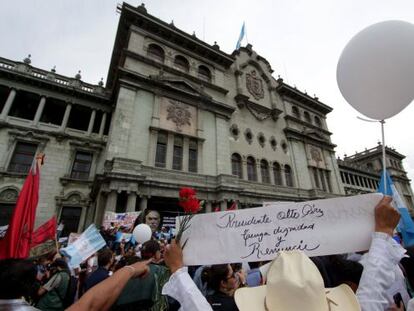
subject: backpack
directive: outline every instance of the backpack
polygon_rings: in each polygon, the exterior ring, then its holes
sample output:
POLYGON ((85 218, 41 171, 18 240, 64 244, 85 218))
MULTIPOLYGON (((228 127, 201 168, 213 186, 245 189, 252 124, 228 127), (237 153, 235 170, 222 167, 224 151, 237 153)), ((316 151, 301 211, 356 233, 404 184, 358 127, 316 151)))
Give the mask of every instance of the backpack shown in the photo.
POLYGON ((72 305, 74 303, 77 290, 78 279, 74 276, 71 276, 68 272, 64 271, 58 272, 60 273, 65 273, 69 275, 69 281, 66 292, 64 297, 61 296, 59 292, 55 288, 55 291, 60 300, 62 301, 63 307, 65 309, 72 305))

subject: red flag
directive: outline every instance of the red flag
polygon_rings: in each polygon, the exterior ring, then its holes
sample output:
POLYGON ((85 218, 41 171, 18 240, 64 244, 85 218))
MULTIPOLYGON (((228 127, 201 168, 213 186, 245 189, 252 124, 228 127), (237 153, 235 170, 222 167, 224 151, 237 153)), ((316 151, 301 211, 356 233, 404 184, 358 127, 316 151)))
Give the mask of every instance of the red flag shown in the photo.
POLYGON ((36 168, 34 173, 33 171, 33 167, 30 169, 19 195, 5 237, 0 242, 0 259, 13 258, 26 258, 29 256, 32 233, 33 233, 36 211, 39 195, 39 179, 40 175, 39 166, 36 162, 36 168))
POLYGON ((54 215, 53 217, 46 222, 35 230, 32 235, 31 244, 31 248, 43 243, 48 240, 55 240, 56 236, 57 223, 56 218, 54 215))

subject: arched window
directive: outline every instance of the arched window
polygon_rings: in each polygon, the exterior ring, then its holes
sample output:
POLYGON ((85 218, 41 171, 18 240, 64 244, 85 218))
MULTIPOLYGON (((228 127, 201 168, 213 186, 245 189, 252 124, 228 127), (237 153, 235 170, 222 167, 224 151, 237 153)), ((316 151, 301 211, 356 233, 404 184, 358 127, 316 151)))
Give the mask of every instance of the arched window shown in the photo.
POLYGON ((188 60, 184 57, 180 55, 175 56, 174 65, 176 68, 185 72, 189 72, 189 64, 188 60))
POLYGON ((300 119, 300 113, 298 107, 294 106, 292 108, 292 113, 295 117, 300 119))
POLYGON ((198 68, 198 77, 202 80, 209 82, 211 81, 211 73, 209 69, 205 66, 204 65, 200 65, 198 68))
POLYGON ((306 111, 305 110, 304 115, 305 121, 309 123, 312 123, 311 120, 310 114, 306 111))
POLYGON ((293 187, 293 181, 292 170, 290 166, 289 165, 285 165, 285 175, 286 185, 290 187, 293 187))
POLYGON ((151 44, 148 46, 147 55, 150 57, 162 63, 164 62, 165 54, 164 50, 159 46, 155 44, 151 44))
POLYGON ((261 159, 260 165, 262 181, 264 183, 270 183, 269 166, 267 161, 263 159, 262 161, 261 159))
POLYGON ((256 160, 252 157, 248 157, 247 160, 247 168, 248 180, 253 181, 257 181, 256 160))
POLYGON ((317 116, 315 116, 314 119, 315 125, 318 127, 322 127, 322 124, 320 118, 317 116))
POLYGON ((273 165, 273 170, 274 180, 276 185, 281 185, 283 184, 282 179, 281 168, 279 164, 280 163, 275 162, 273 165))
POLYGON ((236 153, 234 153, 231 158, 232 172, 232 174, 237 176, 241 179, 243 178, 242 169, 242 160, 240 155, 236 153))

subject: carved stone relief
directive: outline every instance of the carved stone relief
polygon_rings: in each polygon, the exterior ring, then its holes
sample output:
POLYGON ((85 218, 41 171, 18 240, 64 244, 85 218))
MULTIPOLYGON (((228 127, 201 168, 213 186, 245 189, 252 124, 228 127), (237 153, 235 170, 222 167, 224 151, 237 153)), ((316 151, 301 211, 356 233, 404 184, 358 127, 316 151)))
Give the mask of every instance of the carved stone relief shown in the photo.
POLYGON ((172 99, 166 98, 161 98, 160 121, 160 126, 165 129, 189 135, 196 136, 197 116, 197 109, 194 107, 178 101, 172 99))
POLYGON ((252 96, 257 100, 264 98, 264 94, 263 83, 261 79, 256 76, 256 71, 252 69, 251 73, 246 74, 246 85, 247 89, 252 96))

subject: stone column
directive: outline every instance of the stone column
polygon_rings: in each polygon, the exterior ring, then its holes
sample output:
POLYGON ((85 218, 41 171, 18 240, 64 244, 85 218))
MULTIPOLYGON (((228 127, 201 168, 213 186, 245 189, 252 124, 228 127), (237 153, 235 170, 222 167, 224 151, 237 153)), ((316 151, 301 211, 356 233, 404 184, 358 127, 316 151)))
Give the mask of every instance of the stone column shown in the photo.
POLYGON ((155 160, 157 144, 158 135, 158 131, 154 129, 151 129, 150 132, 150 138, 148 148, 148 162, 149 166, 155 166, 155 160))
POLYGON ((73 105, 69 103, 66 107, 66 108, 63 119, 60 129, 60 131, 64 131, 66 128, 69 118, 72 106, 73 105))
POLYGON ((16 89, 13 88, 11 89, 5 104, 3 108, 0 116, 0 120, 5 120, 9 113, 9 112, 14 100, 17 93, 16 89))
POLYGON ((92 111, 88 127, 87 134, 90 135, 91 135, 93 128, 95 120, 96 115, 96 111, 95 109, 93 110, 92 111))
POLYGON ((131 192, 128 194, 127 205, 126 212, 135 212, 136 200, 137 196, 135 192, 131 192))
POLYGON ((227 208, 227 200, 225 199, 221 201, 220 204, 220 209, 221 211, 225 211, 227 208))
POLYGON ((211 213, 212 211, 212 202, 210 201, 206 201, 205 206, 206 213, 211 213))
POLYGON ((242 159, 242 175, 244 176, 242 176, 244 180, 248 180, 247 164, 247 162, 244 156, 242 159))
POLYGON ((197 145, 197 173, 202 174, 203 172, 203 142, 200 140, 198 140, 197 145))
POLYGON ((146 196, 142 196, 140 202, 140 211, 143 212, 147 207, 147 198, 146 196))
POLYGON ((270 184, 274 185, 276 184, 275 182, 273 170, 273 163, 271 162, 269 162, 269 166, 268 168, 269 174, 270 184))
POLYGON ((33 121, 33 125, 37 126, 40 120, 41 116, 43 112, 46 101, 46 97, 45 96, 41 96, 41 98, 33 121))
POLYGON ((105 209, 105 211, 108 211, 115 212, 116 208, 117 198, 117 192, 113 190, 109 193, 108 194, 105 209))
POLYGON ((151 126, 155 127, 159 127, 159 122, 160 102, 161 100, 159 95, 155 94, 154 97, 153 109, 151 122, 151 126))
POLYGON ((102 137, 103 136, 106 123, 107 114, 105 111, 102 116, 102 118, 99 131, 99 137, 102 137))

